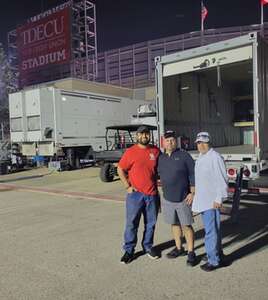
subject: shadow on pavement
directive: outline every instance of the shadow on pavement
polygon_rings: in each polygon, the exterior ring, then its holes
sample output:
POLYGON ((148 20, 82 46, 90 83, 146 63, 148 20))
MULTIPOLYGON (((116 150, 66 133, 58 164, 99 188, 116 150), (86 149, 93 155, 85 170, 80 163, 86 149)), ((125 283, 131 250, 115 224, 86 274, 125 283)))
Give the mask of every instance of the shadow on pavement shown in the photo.
MULTIPOLYGON (((263 249, 268 246, 268 196, 260 195, 247 195, 242 197, 241 196, 241 201, 239 213, 239 218, 237 223, 232 223, 230 217, 222 222, 222 237, 230 239, 227 242, 223 243, 223 250, 229 246, 238 243, 239 248, 225 256, 225 266, 229 266, 233 262, 263 249)), ((174 241, 172 240, 156 245, 155 248, 159 253, 174 246, 174 241)), ((195 240, 202 239, 204 238, 204 230, 202 229, 195 232, 195 240)), ((204 247, 204 243, 203 243, 194 248, 196 249, 204 247)), ((201 259, 203 255, 199 255, 197 259, 201 259)))

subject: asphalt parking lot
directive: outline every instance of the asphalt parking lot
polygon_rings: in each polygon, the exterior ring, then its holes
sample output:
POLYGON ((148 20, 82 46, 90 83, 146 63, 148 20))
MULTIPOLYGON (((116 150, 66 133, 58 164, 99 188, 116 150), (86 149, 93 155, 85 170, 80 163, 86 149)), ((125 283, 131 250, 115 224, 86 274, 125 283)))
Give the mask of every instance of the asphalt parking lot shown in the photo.
MULTIPOLYGON (((239 223, 235 225, 231 223, 228 216, 222 216, 224 251, 229 262, 228 266, 209 273, 202 272, 198 265, 193 268, 186 266, 186 258, 182 257, 174 260, 169 260, 164 256, 173 246, 169 226, 163 223, 160 213, 155 238, 155 245, 162 255, 160 259, 153 261, 141 254, 140 243, 137 248, 138 256, 130 265, 120 265, 122 239, 124 224, 124 191, 119 181, 108 183, 100 183, 97 167, 62 173, 50 172, 46 168, 0 176, 0 231, 1 245, 0 268, 0 299, 77 299, 110 299, 220 299, 268 299, 268 289, 267 285, 268 237, 268 196, 245 196, 241 201, 239 223)), ((203 232, 199 216, 195 217, 196 251, 199 257, 204 253, 203 232)))

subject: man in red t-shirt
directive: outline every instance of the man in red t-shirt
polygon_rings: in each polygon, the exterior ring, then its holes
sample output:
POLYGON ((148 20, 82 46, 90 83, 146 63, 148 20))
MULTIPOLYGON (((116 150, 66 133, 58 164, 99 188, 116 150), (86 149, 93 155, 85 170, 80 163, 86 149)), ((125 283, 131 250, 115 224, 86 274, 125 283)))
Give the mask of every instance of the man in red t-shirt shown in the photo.
POLYGON ((127 191, 126 202, 126 224, 124 236, 124 244, 123 248, 125 252, 121 259, 121 263, 127 264, 133 260, 134 256, 135 247, 137 243, 137 235, 139 223, 142 213, 144 217, 144 225, 145 227, 142 242, 143 249, 148 256, 153 259, 160 258, 152 247, 155 227, 159 205, 159 197, 157 187, 157 165, 158 157, 160 152, 158 148, 149 144, 150 140, 150 132, 147 126, 141 125, 137 131, 137 144, 127 149, 119 162, 118 169, 118 173, 121 180, 127 191))

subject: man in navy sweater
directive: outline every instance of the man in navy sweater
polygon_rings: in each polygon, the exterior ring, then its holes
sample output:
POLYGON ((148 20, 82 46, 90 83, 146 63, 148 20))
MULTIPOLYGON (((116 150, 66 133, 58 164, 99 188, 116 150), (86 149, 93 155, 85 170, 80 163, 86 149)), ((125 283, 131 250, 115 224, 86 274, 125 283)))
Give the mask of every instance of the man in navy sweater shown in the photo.
POLYGON ((168 258, 174 258, 186 254, 181 242, 182 234, 184 234, 186 240, 188 251, 187 265, 194 266, 196 263, 196 256, 194 250, 194 232, 192 226, 193 220, 191 206, 194 194, 194 162, 191 156, 186 151, 178 149, 177 146, 176 133, 170 130, 165 132, 164 137, 164 146, 165 152, 160 155, 158 163, 158 172, 160 176, 163 192, 162 206, 164 219, 166 223, 171 225, 171 229, 175 242, 175 248, 170 251, 167 255, 168 258))

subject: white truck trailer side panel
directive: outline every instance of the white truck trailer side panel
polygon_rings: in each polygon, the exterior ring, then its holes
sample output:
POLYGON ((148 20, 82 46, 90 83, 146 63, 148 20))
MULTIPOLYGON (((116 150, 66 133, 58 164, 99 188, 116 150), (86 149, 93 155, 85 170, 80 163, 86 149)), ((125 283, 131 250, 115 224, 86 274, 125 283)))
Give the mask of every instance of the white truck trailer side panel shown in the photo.
POLYGON ((20 142, 24 140, 24 136, 25 128, 24 130, 25 125, 24 112, 25 109, 23 101, 23 94, 19 92, 8 95, 10 96, 9 97, 9 105, 10 119, 11 139, 14 142, 20 142))
POLYGON ((120 97, 114 97, 106 95, 73 92, 56 90, 55 95, 56 95, 57 123, 57 142, 66 146, 85 145, 92 145, 94 150, 99 150, 105 148, 105 126, 129 124, 132 115, 135 114, 139 105, 144 103, 144 101, 120 97))
POLYGON ((26 90, 24 93, 25 108, 26 128, 26 141, 38 141, 42 139, 41 125, 40 108, 40 89, 32 89, 30 90, 26 90))
POLYGON ((237 49, 228 50, 217 53, 202 56, 201 61, 199 57, 172 63, 165 65, 163 71, 163 76, 165 77, 173 75, 185 73, 193 71, 199 68, 201 64, 205 64, 204 65, 206 69, 212 68, 219 65, 223 65, 250 59, 252 58, 252 46, 244 46, 246 47, 241 47, 237 49))
POLYGON ((45 141, 53 141, 55 137, 54 136, 54 130, 51 131, 51 135, 46 135, 46 130, 53 129, 54 127, 54 114, 53 99, 54 93, 53 95, 54 90, 51 88, 45 88, 40 90, 40 100, 41 98, 40 105, 41 130, 42 140, 45 141))
POLYGON ((254 93, 257 100, 257 112, 256 114, 258 118, 258 133, 255 137, 258 146, 258 150, 260 153, 260 158, 264 160, 268 160, 268 47, 267 42, 260 38, 258 40, 258 44, 256 44, 254 50, 257 57, 257 64, 254 65, 254 72, 256 72, 258 79, 254 93))
POLYGON ((25 102, 25 106, 26 116, 40 116, 40 89, 30 89, 32 90, 27 90, 24 92, 25 102))

